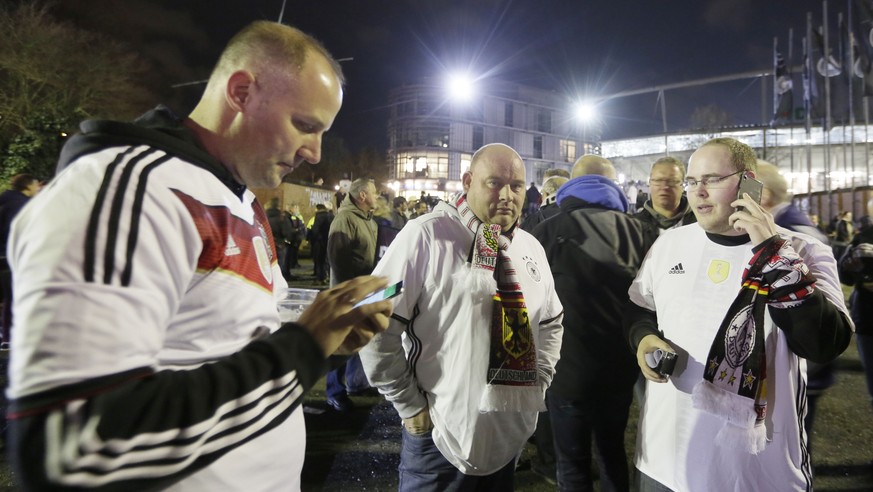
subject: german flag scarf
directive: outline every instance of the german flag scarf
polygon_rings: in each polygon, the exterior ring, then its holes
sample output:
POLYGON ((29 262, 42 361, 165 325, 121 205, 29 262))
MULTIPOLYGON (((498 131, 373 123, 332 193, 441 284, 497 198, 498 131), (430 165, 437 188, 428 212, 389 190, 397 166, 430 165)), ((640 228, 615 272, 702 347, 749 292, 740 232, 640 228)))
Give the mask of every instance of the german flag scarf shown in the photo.
POLYGON ((500 225, 484 223, 475 216, 463 194, 455 203, 461 222, 475 235, 471 250, 467 286, 476 301, 490 304, 490 346, 485 390, 480 399, 479 412, 508 411, 527 411, 534 412, 543 410, 543 396, 538 379, 535 341, 521 287, 507 251, 511 243, 514 230, 504 234, 500 225))
POLYGON ((775 236, 754 249, 754 254, 742 276, 742 287, 723 320, 712 344, 704 369, 704 379, 695 386, 692 397, 694 407, 724 419, 725 423, 717 436, 718 444, 757 454, 765 449, 767 436, 765 421, 767 406, 767 371, 764 329, 765 307, 790 308, 798 305, 814 292, 814 280, 807 267, 786 240, 775 236))

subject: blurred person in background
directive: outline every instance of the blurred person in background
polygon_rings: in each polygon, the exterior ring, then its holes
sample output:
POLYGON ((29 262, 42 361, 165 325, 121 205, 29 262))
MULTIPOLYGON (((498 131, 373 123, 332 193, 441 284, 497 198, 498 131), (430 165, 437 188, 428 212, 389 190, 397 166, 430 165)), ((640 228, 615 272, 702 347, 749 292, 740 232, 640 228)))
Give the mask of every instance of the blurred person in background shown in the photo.
POLYGON ((682 186, 685 175, 685 164, 675 157, 661 157, 652 164, 648 181, 650 193, 648 198, 643 205, 643 209, 632 215, 636 218, 650 225, 650 231, 659 234, 669 229, 696 222, 696 219, 690 207, 682 186))
POLYGON ((41 189, 41 182, 35 176, 28 174, 19 174, 10 179, 10 189, 0 194, 0 293, 2 293, 3 305, 0 322, 2 326, 0 348, 8 350, 11 338, 13 291, 12 273, 7 260, 7 248, 12 221, 31 198, 35 196, 41 189))
MULTIPOLYGON (((378 201, 382 201, 385 214, 388 208, 384 198, 377 194, 376 186, 371 179, 361 178, 351 182, 349 191, 331 224, 328 236, 327 252, 332 286, 360 276, 369 275, 375 265, 377 250, 377 236, 378 228, 374 215, 378 201)), ((363 372, 358 355, 353 355, 342 365, 328 372, 326 383, 327 404, 338 411, 350 411, 355 407, 348 394, 365 392, 370 387, 363 372)))
POLYGON ((545 180, 542 187, 542 206, 534 213, 526 217, 521 224, 521 228, 530 233, 536 225, 560 212, 556 203, 557 193, 558 189, 568 181, 568 177, 554 176, 545 180))
MULTIPOLYGON (((854 286, 849 301, 851 316, 855 324, 856 344, 866 377, 867 389, 871 404, 873 404, 873 225, 868 224, 856 234, 846 252, 840 260, 840 270, 842 283, 854 286)), ((873 197, 866 203, 868 215, 873 215, 873 197)))

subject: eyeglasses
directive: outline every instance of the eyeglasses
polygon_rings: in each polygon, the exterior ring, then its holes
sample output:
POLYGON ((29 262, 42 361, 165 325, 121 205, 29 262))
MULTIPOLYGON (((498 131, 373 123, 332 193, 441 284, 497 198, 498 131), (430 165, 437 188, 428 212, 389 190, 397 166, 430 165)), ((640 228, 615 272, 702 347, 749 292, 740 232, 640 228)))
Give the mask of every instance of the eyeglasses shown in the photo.
POLYGON ((744 172, 744 169, 731 174, 722 176, 708 176, 704 177, 699 180, 692 178, 686 178, 683 183, 683 186, 686 190, 696 188, 701 185, 702 185, 708 189, 717 189, 726 187, 729 184, 725 182, 728 178, 744 172))
POLYGON ((682 181, 673 179, 674 180, 666 179, 650 179, 648 182, 650 186, 667 187, 674 187, 679 185, 683 183, 682 181))

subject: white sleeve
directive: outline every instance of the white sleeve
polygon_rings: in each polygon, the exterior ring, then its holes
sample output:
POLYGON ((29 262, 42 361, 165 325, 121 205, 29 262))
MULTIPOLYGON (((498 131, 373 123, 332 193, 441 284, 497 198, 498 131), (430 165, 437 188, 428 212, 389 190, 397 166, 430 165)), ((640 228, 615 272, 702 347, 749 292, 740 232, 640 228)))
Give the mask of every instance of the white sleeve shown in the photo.
POLYGON ((401 418, 413 417, 427 407, 427 400, 419 388, 411 365, 408 361, 401 337, 417 314, 418 299, 423 291, 428 269, 430 252, 429 241, 421 225, 416 222, 410 222, 400 232, 374 270, 373 275, 386 276, 391 284, 403 280, 403 293, 395 298, 393 315, 387 330, 377 335, 360 352, 360 358, 365 372, 369 380, 394 406, 401 418))
MULTIPOLYGON (((636 277, 631 284, 628 291, 630 300, 637 305, 652 311, 656 311, 653 289, 653 269, 652 265, 656 262, 653 259, 653 253, 658 244, 657 239, 654 245, 650 248, 646 256, 641 265, 636 277)), ((661 241, 662 245, 665 242, 661 241)))
POLYGON ((544 390, 550 386, 555 372, 555 367, 560 357, 563 333, 563 307, 554 289, 554 282, 551 276, 551 271, 547 268, 543 270, 543 274, 548 276, 548 284, 545 294, 546 296, 544 314, 539 324, 537 344, 538 352, 537 363, 540 380, 544 390))
MULTIPOLYGON (((154 367, 165 336, 165 331, 196 268, 200 239, 187 211, 168 189, 154 185, 135 191, 148 157, 136 166, 126 186, 117 173, 104 175, 105 165, 100 164, 102 153, 84 158, 61 174, 24 209, 15 222, 10 243, 10 263, 14 270, 16 326, 20 326, 13 340, 13 355, 10 365, 10 397, 15 398, 88 379, 142 367, 154 367)), ((114 155, 118 150, 108 149, 105 153, 114 155)))

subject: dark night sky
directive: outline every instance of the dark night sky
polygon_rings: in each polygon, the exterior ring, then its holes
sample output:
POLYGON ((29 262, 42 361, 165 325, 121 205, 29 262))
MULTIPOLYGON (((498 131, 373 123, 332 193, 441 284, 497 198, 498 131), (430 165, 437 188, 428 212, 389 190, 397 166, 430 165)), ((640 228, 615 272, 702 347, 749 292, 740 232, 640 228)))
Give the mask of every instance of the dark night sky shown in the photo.
MULTIPOLYGON (((813 12, 815 25, 821 24, 822 4, 819 0, 445 0, 288 0, 283 20, 318 37, 337 58, 354 57, 343 65, 348 79, 345 102, 333 129, 355 149, 369 144, 384 148, 387 93, 392 86, 424 76, 438 76, 453 68, 467 68, 486 84, 492 76, 562 92, 601 95, 658 85, 771 68, 773 36, 785 46, 789 27, 795 30, 794 64, 800 64, 800 39, 805 31, 806 12, 813 12)), ((254 19, 278 19, 283 0, 155 1, 182 15, 192 28, 203 30, 198 42, 182 48, 194 57, 203 79, 226 41, 237 30, 254 19)), ((737 125, 761 123, 761 84, 747 80, 666 93, 670 130, 686 129, 693 108, 715 103, 729 112, 737 125)), ((655 93, 610 101, 601 106, 606 139, 660 132, 661 124, 655 93)), ((836 26, 836 12, 846 10, 848 0, 830 0, 830 26, 836 26)))

